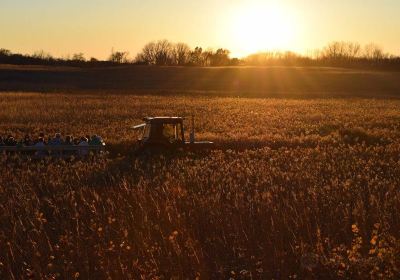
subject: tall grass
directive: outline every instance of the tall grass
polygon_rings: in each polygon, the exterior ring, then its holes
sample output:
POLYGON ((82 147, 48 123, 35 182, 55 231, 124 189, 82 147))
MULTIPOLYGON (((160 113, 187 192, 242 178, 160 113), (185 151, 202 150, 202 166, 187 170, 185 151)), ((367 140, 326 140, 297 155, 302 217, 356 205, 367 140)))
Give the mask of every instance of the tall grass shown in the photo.
POLYGON ((86 96, 9 94, 0 96, 1 134, 12 132, 18 136, 31 132, 99 133, 110 143, 111 156, 80 162, 49 160, 32 162, 10 155, 1 156, 0 175, 0 278, 89 279, 183 279, 187 278, 280 279, 397 279, 400 275, 400 220, 398 216, 400 208, 400 147, 399 142, 400 102, 379 100, 269 100, 253 99, 127 96, 86 96), (146 115, 187 115, 196 114, 198 138, 216 140, 219 149, 208 154, 171 154, 148 157, 133 157, 126 147, 133 144, 135 133, 126 128, 146 115))

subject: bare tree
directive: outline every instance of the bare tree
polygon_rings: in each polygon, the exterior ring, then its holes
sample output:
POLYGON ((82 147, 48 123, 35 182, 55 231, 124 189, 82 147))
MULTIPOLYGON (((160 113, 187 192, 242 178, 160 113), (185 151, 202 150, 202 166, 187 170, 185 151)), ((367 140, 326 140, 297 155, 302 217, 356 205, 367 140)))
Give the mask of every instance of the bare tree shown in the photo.
POLYGON ((173 62, 173 44, 166 40, 162 40, 155 42, 151 42, 145 45, 140 53, 136 56, 136 62, 148 64, 153 65, 171 65, 173 62))
POLYGON ((172 56, 173 64, 179 65, 181 66, 185 65, 189 63, 190 55, 191 50, 190 49, 188 45, 184 43, 178 43, 172 46, 172 56))
POLYGON ((74 53, 71 60, 74 61, 78 62, 82 62, 86 61, 86 60, 83 53, 76 53, 75 55, 74 53))
POLYGON ((113 49, 111 55, 110 53, 109 61, 116 63, 128 63, 129 61, 129 57, 128 59, 129 53, 130 52, 122 51, 116 51, 115 53, 113 49))
POLYGON ((167 40, 159 40, 161 41, 157 41, 155 45, 156 55, 156 65, 168 65, 172 64, 172 44, 167 40))
POLYGON ((156 44, 155 42, 152 42, 148 43, 143 47, 142 52, 137 55, 135 61, 136 59, 136 62, 147 64, 156 64, 156 44))
POLYGON ((325 47, 323 51, 323 57, 327 59, 335 60, 339 60, 345 58, 346 56, 346 46, 344 42, 334 41, 336 42, 332 42, 325 47))
POLYGON ((320 55, 320 58, 324 59, 328 59, 334 61, 349 61, 357 59, 361 57, 361 47, 359 43, 350 42, 336 41, 332 42, 325 47, 320 55))
POLYGON ((43 60, 52 60, 53 58, 51 54, 46 52, 43 50, 38 50, 40 51, 35 51, 33 55, 31 56, 34 58, 40 59, 43 60))
POLYGON ((368 59, 369 60, 380 60, 385 58, 385 55, 383 51, 378 45, 371 43, 364 47, 364 58, 368 59))
POLYGON ((361 47, 359 43, 354 43, 351 42, 347 43, 347 54, 349 58, 353 59, 358 58, 361 54, 361 47))

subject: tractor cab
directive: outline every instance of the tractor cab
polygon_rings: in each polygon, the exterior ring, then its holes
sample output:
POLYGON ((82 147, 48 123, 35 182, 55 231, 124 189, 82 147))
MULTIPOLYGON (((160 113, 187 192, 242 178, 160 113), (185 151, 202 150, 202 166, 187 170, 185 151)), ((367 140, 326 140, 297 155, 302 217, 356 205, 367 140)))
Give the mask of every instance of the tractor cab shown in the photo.
POLYGON ((194 140, 194 120, 192 117, 192 129, 190 133, 190 141, 185 141, 185 133, 184 122, 185 118, 181 117, 147 117, 142 120, 146 123, 134 126, 133 129, 142 129, 142 134, 138 141, 139 147, 141 150, 150 148, 160 148, 163 150, 169 150, 179 148, 200 148, 202 149, 211 147, 213 143, 208 141, 196 142, 194 140))
POLYGON ((154 144, 169 145, 180 144, 184 144, 185 141, 184 136, 183 122, 183 118, 177 117, 150 117, 142 119, 146 122, 145 123, 136 127, 143 127, 143 133, 140 139, 141 143, 154 144))

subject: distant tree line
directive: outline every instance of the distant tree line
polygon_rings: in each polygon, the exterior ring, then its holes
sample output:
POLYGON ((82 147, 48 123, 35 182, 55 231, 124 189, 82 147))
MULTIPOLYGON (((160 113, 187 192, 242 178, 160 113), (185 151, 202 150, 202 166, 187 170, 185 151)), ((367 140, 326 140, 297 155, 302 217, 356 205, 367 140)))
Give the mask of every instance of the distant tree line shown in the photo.
POLYGON ((92 66, 112 66, 124 64, 150 65, 163 66, 197 66, 204 67, 227 66, 236 66, 241 65, 246 66, 331 66, 354 67, 378 67, 392 69, 400 69, 400 57, 385 53, 380 47, 374 44, 369 44, 361 47, 360 43, 336 41, 329 44, 321 50, 317 50, 307 55, 301 55, 297 53, 289 51, 284 52, 280 51, 271 51, 255 53, 241 59, 230 57, 230 51, 224 48, 220 48, 216 50, 199 47, 191 48, 186 43, 173 43, 167 40, 161 40, 148 43, 142 49, 133 59, 129 57, 129 52, 125 51, 116 51, 112 50, 108 60, 99 60, 95 58, 86 59, 83 53, 78 53, 62 58, 56 58, 43 51, 38 51, 31 55, 16 54, 6 49, 0 49, 0 64, 41 65, 92 66))
POLYGON ((369 44, 362 47, 359 43, 335 41, 329 44, 321 50, 317 50, 308 55, 300 55, 291 51, 283 52, 278 51, 262 52, 249 55, 244 60, 244 65, 260 66, 267 65, 285 65, 302 66, 331 66, 354 67, 372 67, 395 68, 400 69, 400 57, 385 53, 377 44, 369 44))
POLYGON ((53 65, 76 66, 96 66, 117 64, 110 61, 101 61, 94 58, 86 59, 83 53, 77 53, 70 56, 65 57, 61 58, 55 58, 50 54, 43 51, 38 51, 31 55, 25 55, 16 53, 12 53, 10 50, 4 49, 0 49, 0 64, 30 65, 53 65))
POLYGON ((366 66, 387 67, 400 69, 400 57, 385 53, 382 48, 377 45, 372 43, 362 46, 358 43, 348 42, 340 42, 336 41, 329 44, 321 51, 316 53, 314 59, 319 63, 335 66, 335 65, 344 66, 366 66))
POLYGON ((140 53, 136 57, 135 62, 139 64, 156 65, 160 65, 165 66, 169 65, 174 66, 228 66, 239 65, 239 59, 230 59, 230 50, 220 48, 215 51, 211 49, 204 50, 200 47, 196 47, 192 50, 186 43, 172 43, 166 40, 161 40, 156 42, 151 42, 145 45, 140 53))

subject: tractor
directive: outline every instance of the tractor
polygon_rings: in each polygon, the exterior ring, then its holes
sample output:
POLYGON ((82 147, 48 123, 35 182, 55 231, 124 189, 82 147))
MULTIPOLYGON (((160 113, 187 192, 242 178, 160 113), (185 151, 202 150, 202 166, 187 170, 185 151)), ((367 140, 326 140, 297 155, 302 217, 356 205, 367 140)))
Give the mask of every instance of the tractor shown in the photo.
MULTIPOLYGON (((208 150, 214 148, 214 143, 209 141, 195 141, 194 124, 194 117, 192 117, 192 126, 190 134, 190 140, 186 142, 185 137, 184 122, 185 118, 181 117, 145 117, 144 123, 133 127, 136 130, 142 130, 142 135, 136 144, 135 154, 158 152, 165 152, 181 150, 189 151, 204 150, 208 150)), ((40 146, 32 145, 26 146, 21 143, 14 145, 0 145, 0 155, 3 153, 15 153, 34 157, 35 158, 53 157, 60 158, 69 158, 72 156, 84 157, 89 154, 99 154, 103 152, 107 146, 101 139, 100 143, 87 145, 83 146, 79 145, 68 145, 64 144, 58 145, 46 145, 40 146)))
POLYGON ((145 151, 172 151, 181 149, 193 151, 198 150, 208 150, 214 147, 214 143, 209 141, 195 141, 194 122, 194 118, 192 115, 192 124, 189 141, 185 141, 184 117, 147 117, 143 119, 144 123, 131 127, 136 130, 142 130, 142 134, 137 143, 137 152, 139 153, 145 151))

